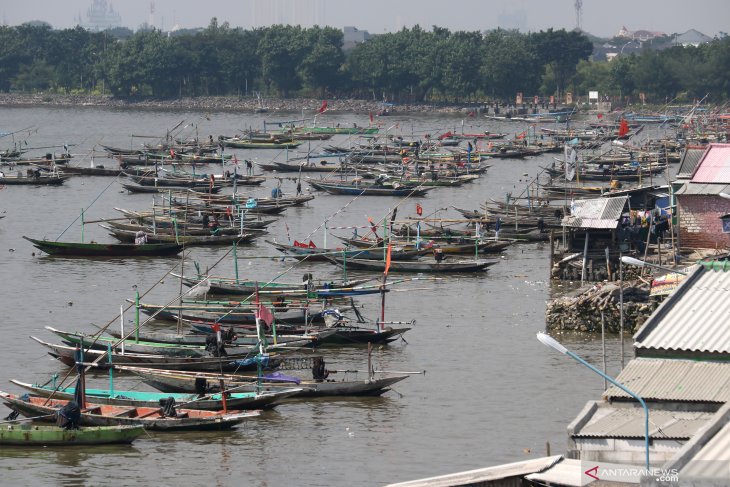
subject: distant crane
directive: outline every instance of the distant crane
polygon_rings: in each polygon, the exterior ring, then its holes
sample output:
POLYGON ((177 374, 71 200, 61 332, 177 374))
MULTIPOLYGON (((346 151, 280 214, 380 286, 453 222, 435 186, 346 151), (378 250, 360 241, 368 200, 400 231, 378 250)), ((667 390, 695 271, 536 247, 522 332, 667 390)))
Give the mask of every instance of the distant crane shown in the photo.
POLYGON ((576 14, 576 30, 578 31, 582 31, 582 14, 583 4, 582 0, 575 0, 574 6, 576 14))

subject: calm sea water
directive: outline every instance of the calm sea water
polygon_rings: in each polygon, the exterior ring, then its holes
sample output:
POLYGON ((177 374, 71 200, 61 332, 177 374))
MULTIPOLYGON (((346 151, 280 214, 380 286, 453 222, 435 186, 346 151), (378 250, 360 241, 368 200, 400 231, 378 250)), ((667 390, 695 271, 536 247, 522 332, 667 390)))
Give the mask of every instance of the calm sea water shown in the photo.
MULTIPOLYGON (((603 384, 596 374, 539 344, 534 333, 544 330, 545 303, 549 296, 547 244, 513 245, 486 274, 400 286, 413 291, 388 293, 386 319, 417 322, 404 340, 373 350, 376 369, 427 372, 407 379, 383 397, 309 401, 285 404, 227 433, 149 434, 129 447, 0 449, 3 485, 156 485, 371 486, 543 456, 549 441, 553 454, 565 451, 566 427, 587 401, 599 397, 603 384)), ((148 209, 152 196, 126 194, 115 179, 74 177, 61 187, 6 187, 0 194, 0 272, 0 309, 4 310, 0 346, 0 390, 22 392, 4 379, 40 382, 67 371, 28 336, 55 341, 43 326, 91 332, 111 321, 134 289, 149 290, 176 263, 175 259, 92 261, 41 256, 21 235, 53 239, 79 241, 82 235, 77 218, 84 207, 86 220, 119 216, 112 208, 148 209)), ((79 164, 86 163, 95 145, 98 163, 113 164, 100 158, 98 144, 133 148, 148 140, 129 135, 162 135, 184 119, 187 134, 230 135, 245 127, 262 127, 263 115, 84 108, 0 108, 0 133, 32 126, 29 147, 71 144, 79 164)), ((360 198, 320 195, 307 207, 291 209, 270 228, 272 239, 304 239, 334 213, 328 227, 366 225, 368 216, 379 220, 400 202, 394 198, 360 198)), ((475 209, 488 198, 503 199, 506 192, 521 193, 525 182, 553 157, 549 154, 534 159, 495 161, 484 178, 458 189, 436 189, 420 200, 425 214, 449 208, 435 215, 457 217, 451 206, 475 209)), ((262 239, 239 252, 241 277, 269 279, 292 266, 278 259, 245 258, 276 253, 262 239)), ((461 130, 461 118, 429 115, 387 117, 384 121, 390 133, 436 134, 448 128, 461 130)), ((601 337, 563 336, 559 340, 596 365, 601 365, 601 337)), ((329 366, 366 368, 366 351, 357 348, 325 351, 329 366)), ((322 278, 337 278, 340 272, 328 264, 309 264, 294 268, 283 280, 299 282, 306 271, 322 278)), ((159 303, 170 301, 179 291, 179 282, 164 279, 144 300, 159 303)), ((468 119, 465 131, 521 132, 525 126, 489 124, 468 119)), ((191 254, 203 269, 214 264, 227 249, 195 249, 191 254)), ((367 124, 367 114, 327 115, 319 123, 367 124)), ((608 339, 608 372, 619 372, 618 337, 608 339)), ((114 241, 93 223, 84 229, 85 240, 114 241)), ((237 151, 238 160, 248 156, 265 163, 277 153, 237 151)), ((361 300, 364 314, 374 319, 378 312, 377 298, 361 300)), ((415 200, 399 205, 399 217, 415 214, 415 200)), ((133 379, 121 377, 115 387, 147 388, 133 379)), ((219 264, 218 274, 234 275, 230 256, 219 264)), ((255 193, 266 197, 277 183, 272 178, 255 193)), ((265 114, 268 120, 298 118, 299 114, 265 114)), ((338 136, 324 144, 349 145, 347 137, 338 136)), ((321 228, 310 237, 320 246, 324 243, 321 228)), ((294 192, 295 182, 283 181, 283 192, 294 192)), ((103 376, 88 382, 105 388, 103 376)), ((11 144, 7 137, 0 139, 0 151, 11 144)), ((331 234, 349 235, 350 230, 330 230, 331 234)), ((2 417, 10 411, 0 406, 2 417)))

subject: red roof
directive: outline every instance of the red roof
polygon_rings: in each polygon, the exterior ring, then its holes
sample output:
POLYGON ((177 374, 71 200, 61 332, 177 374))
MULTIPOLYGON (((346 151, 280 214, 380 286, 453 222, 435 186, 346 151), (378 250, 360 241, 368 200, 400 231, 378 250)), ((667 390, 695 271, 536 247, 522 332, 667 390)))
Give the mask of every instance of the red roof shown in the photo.
POLYGON ((707 183, 730 184, 730 144, 710 144, 702 157, 698 163, 690 181, 692 183, 707 183))

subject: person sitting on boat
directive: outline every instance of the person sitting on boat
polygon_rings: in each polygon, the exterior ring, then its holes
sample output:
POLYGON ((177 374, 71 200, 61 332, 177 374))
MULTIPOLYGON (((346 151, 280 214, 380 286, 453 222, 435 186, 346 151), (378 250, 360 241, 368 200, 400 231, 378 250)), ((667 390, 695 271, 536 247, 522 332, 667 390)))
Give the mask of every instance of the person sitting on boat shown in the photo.
POLYGON ((543 218, 541 216, 537 221, 537 226, 540 234, 545 233, 545 222, 543 218))
POLYGON ((209 225, 211 234, 217 234, 219 229, 219 223, 217 217, 214 215, 212 220, 209 225))
POLYGON ((324 359, 320 356, 313 358, 313 364, 312 371, 313 379, 317 382, 322 382, 329 376, 329 372, 326 368, 324 359))
POLYGON ((225 341, 223 340, 219 342, 217 333, 210 333, 206 338, 206 343, 205 347, 206 351, 210 352, 214 357, 224 357, 228 355, 225 349, 225 341))
POLYGON ((446 256, 443 251, 443 249, 437 247, 433 249, 433 256, 437 263, 441 263, 446 257, 446 256))
POLYGON ((203 228, 208 228, 209 226, 210 220, 208 215, 207 213, 202 215, 202 224, 203 228))
POLYGON ((135 239, 135 244, 138 245, 143 245, 147 243, 147 234, 143 231, 141 230, 136 232, 135 239))

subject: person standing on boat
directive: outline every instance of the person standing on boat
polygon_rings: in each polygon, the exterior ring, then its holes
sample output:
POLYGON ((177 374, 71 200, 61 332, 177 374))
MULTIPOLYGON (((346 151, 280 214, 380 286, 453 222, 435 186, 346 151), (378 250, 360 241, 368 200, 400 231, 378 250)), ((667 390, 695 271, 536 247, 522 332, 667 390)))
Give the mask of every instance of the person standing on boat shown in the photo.
POLYGON ((326 368, 324 359, 320 356, 313 358, 313 364, 312 371, 313 379, 317 382, 322 382, 329 376, 329 372, 326 368))

